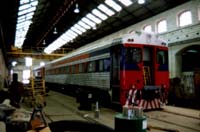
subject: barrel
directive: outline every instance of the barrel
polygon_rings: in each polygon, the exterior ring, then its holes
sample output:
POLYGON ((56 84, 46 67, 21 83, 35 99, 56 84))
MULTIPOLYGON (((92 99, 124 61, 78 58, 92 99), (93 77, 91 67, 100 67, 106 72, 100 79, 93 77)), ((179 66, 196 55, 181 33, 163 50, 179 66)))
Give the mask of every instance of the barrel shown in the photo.
POLYGON ((115 131, 118 132, 124 132, 122 131, 127 132, 146 132, 147 126, 147 121, 145 116, 137 117, 135 116, 130 118, 130 117, 123 116, 123 114, 117 114, 115 117, 115 131))

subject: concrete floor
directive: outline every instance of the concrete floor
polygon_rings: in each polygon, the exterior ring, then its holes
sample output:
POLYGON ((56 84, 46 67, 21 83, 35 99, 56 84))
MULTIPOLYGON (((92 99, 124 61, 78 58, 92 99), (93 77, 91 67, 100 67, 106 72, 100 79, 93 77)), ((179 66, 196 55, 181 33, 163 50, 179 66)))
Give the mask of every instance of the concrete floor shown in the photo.
MULTIPOLYGON (((101 108, 98 112, 99 117, 97 118, 95 111, 95 109, 89 111, 85 110, 79 110, 78 108, 79 104, 76 102, 75 98, 56 92, 52 91, 50 91, 48 96, 45 97, 46 102, 47 104, 44 108, 43 110, 46 116, 46 119, 49 123, 58 121, 63 120, 76 120, 96 122, 101 123, 109 127, 114 129, 115 125, 114 123, 115 121, 115 116, 120 113, 114 110, 109 109, 105 108, 101 108)), ((200 130, 200 119, 199 117, 200 111, 198 110, 187 109, 174 107, 172 106, 166 106, 160 111, 156 111, 144 112, 144 114, 147 118, 147 123, 149 127, 150 125, 152 129, 149 131, 156 132, 163 132, 168 130, 172 130, 182 132, 199 132, 200 130)), ((28 110, 32 109, 25 106, 24 108, 28 110)))

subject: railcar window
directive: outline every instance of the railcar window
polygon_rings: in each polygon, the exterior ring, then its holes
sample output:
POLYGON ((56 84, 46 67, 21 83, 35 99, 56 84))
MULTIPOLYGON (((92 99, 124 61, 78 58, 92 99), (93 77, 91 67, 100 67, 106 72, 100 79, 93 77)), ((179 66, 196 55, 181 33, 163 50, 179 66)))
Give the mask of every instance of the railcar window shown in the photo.
POLYGON ((168 55, 167 51, 162 50, 158 50, 157 53, 157 63, 160 64, 168 64, 168 55))
POLYGON ((83 63, 79 64, 79 73, 82 73, 83 71, 83 64, 81 64, 83 63))
POLYGON ((71 70, 72 74, 75 73, 75 67, 76 69, 75 65, 70 66, 72 67, 72 72, 71 70))
POLYGON ((141 48, 126 48, 125 51, 125 63, 128 64, 138 63, 141 62, 142 56, 141 48))
POLYGON ((104 67, 103 60, 99 60, 99 70, 100 72, 103 71, 104 67))
POLYGON ((86 73, 87 73, 87 68, 88 62, 84 63, 83 64, 83 72, 86 73))
POLYGON ((91 61, 90 63, 89 61, 88 68, 88 72, 93 72, 97 69, 94 68, 96 68, 96 64, 95 61, 91 61))
POLYGON ((66 72, 68 75, 69 71, 69 66, 66 66, 66 72))
POLYGON ((104 71, 110 71, 110 67, 111 63, 110 59, 104 59, 104 71))

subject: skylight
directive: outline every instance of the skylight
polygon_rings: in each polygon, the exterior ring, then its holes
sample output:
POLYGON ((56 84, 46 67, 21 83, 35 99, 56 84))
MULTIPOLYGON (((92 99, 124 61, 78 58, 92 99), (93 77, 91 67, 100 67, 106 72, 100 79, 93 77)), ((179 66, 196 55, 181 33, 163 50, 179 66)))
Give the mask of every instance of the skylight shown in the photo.
POLYGON ((83 17, 81 20, 89 25, 89 26, 94 27, 96 26, 96 24, 88 19, 89 18, 83 17))
POLYGON ((98 10, 99 9, 103 12, 110 16, 114 15, 115 13, 113 11, 103 4, 101 4, 98 6, 98 10))
POLYGON ((106 0, 105 3, 109 6, 111 7, 118 12, 121 11, 122 7, 118 4, 112 0, 106 0))
POLYGON ((89 13, 85 16, 88 18, 96 23, 97 24, 99 24, 103 21, 101 20, 90 13, 89 13))
MULTIPOLYGON (((96 29, 96 25, 99 24, 105 20, 108 19, 108 16, 113 16, 116 12, 120 12, 122 9, 122 7, 113 0, 105 0, 105 4, 101 4, 94 9, 84 17, 76 23, 60 37, 47 47, 44 51, 45 53, 49 54, 55 50, 58 48, 56 47, 60 47, 69 42, 73 41, 77 36, 82 34, 88 30, 94 30, 96 29), (62 39, 62 41, 59 40, 62 39)), ((128 6, 132 4, 133 2, 130 0, 117 0, 123 4, 124 6, 128 6)))
POLYGON ((90 29, 91 27, 86 24, 81 20, 77 23, 86 29, 90 29))
POLYGON ((15 47, 17 47, 21 48, 25 39, 25 37, 29 28, 30 24, 32 23, 31 19, 33 18, 34 12, 36 9, 37 3, 38 5, 38 0, 20 0, 20 5, 18 9, 19 10, 18 15, 17 23, 16 27, 15 42, 15 47))
POLYGON ((77 24, 75 24, 74 27, 75 27, 79 30, 83 32, 86 32, 86 29, 77 24))
POLYGON ((71 30, 79 34, 80 36, 83 32, 79 30, 75 27, 73 27, 75 26, 71 27, 71 30))
POLYGON ((105 20, 108 18, 105 14, 100 12, 98 9, 94 9, 93 11, 92 9, 92 13, 100 18, 100 19, 105 20))
POLYGON ((133 2, 130 0, 119 0, 123 5, 128 6, 132 4, 133 2))

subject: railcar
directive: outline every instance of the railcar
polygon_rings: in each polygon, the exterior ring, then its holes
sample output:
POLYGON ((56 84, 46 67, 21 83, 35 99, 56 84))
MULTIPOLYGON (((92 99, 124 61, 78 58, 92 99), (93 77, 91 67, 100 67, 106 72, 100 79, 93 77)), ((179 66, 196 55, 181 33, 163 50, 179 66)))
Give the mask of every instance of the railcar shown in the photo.
POLYGON ((137 105, 141 106, 145 109, 149 109, 160 108, 162 104, 166 103, 166 97, 169 86, 168 57, 168 48, 165 42, 159 39, 156 35, 137 31, 132 32, 115 38, 100 39, 88 45, 82 47, 67 54, 63 57, 55 60, 45 65, 45 80, 48 86, 52 86, 56 84, 53 89, 58 88, 58 85, 62 86, 65 90, 69 89, 73 91, 79 90, 79 92, 83 92, 88 94, 88 98, 90 98, 95 101, 99 101, 101 103, 113 103, 123 105, 126 103, 128 94, 130 88, 134 86, 137 90, 137 105))

